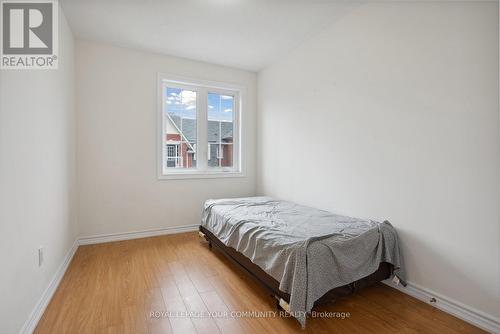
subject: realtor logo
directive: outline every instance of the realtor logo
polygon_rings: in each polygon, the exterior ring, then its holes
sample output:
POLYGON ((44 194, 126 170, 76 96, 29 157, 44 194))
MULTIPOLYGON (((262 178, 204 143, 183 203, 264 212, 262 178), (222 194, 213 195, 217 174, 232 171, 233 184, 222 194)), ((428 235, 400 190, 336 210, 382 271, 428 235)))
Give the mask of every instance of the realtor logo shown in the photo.
POLYGON ((57 0, 33 1, 25 1, 1 0, 1 14, 2 22, 1 27, 2 31, 1 36, 1 69, 56 69, 58 65, 57 51, 58 47, 57 33, 58 29, 57 24, 57 0))

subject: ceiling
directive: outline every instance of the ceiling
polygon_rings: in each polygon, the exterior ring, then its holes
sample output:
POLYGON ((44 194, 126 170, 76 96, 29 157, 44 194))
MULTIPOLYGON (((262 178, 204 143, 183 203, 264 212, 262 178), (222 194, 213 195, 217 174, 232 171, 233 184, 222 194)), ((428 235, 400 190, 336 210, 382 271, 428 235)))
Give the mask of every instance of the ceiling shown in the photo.
POLYGON ((350 11, 360 3, 319 0, 147 0, 60 0, 63 10, 72 29, 77 38, 104 42, 119 46, 128 47, 218 64, 253 71, 259 71, 301 43, 350 11))

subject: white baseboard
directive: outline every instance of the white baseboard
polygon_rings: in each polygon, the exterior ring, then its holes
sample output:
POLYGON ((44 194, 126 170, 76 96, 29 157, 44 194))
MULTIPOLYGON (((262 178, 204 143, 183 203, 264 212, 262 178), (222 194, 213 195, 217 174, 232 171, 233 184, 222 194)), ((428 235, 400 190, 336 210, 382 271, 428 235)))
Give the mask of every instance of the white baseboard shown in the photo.
POLYGON ((199 223, 195 225, 190 225, 170 227, 140 231, 127 232, 108 234, 89 236, 79 238, 79 245, 85 245, 94 244, 117 241, 134 239, 157 236, 171 234, 181 233, 186 232, 197 231, 199 227, 199 223))
POLYGON ((412 283, 408 282, 407 287, 395 284, 390 280, 386 280, 384 283, 402 292, 420 300, 456 317, 485 330, 492 333, 500 333, 500 319, 490 315, 459 302, 435 292, 412 283), (431 298, 435 298, 435 302, 431 302, 431 298))
POLYGON ((78 239, 76 239, 73 244, 71 248, 66 255, 63 261, 57 270, 53 278, 50 282, 48 286, 42 294, 41 298, 39 299, 26 322, 24 324, 20 332, 21 333, 31 334, 35 329, 45 310, 58 287, 78 247, 78 239))

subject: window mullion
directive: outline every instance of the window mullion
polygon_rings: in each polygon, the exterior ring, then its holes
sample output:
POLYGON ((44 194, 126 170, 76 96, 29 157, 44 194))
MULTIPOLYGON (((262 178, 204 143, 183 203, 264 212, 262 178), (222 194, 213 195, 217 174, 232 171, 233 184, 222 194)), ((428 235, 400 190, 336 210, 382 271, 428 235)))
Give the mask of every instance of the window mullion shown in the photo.
POLYGON ((234 113, 233 144, 232 149, 233 147, 233 169, 241 170, 242 166, 241 165, 241 118, 240 108, 241 98, 240 93, 236 93, 234 96, 233 107, 234 113))
POLYGON ((200 171, 206 171, 208 166, 207 159, 207 150, 208 142, 207 144, 208 110, 208 91, 206 88, 200 87, 198 91, 199 92, 199 96, 197 100, 197 140, 198 144, 197 146, 199 151, 198 156, 197 164, 200 171))

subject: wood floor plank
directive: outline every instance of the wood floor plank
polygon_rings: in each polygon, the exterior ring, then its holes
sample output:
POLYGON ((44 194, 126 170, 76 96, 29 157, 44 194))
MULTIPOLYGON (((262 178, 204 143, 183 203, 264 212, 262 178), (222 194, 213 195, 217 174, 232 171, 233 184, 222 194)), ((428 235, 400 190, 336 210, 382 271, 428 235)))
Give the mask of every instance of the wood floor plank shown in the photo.
POLYGON ((173 275, 165 276, 161 284, 161 290, 166 312, 171 314, 167 318, 169 319, 172 331, 172 333, 196 333, 194 324, 189 317, 185 316, 187 313, 187 309, 175 282, 173 275))
POLYGON ((387 286, 380 284, 361 290, 358 294, 315 308, 319 312, 349 312, 350 318, 309 318, 306 329, 302 330, 295 319, 283 316, 259 317, 252 316, 244 312, 277 312, 275 301, 263 288, 217 250, 212 250, 193 233, 179 234, 94 245, 80 246, 34 333, 182 333, 210 334, 227 333, 267 333, 271 334, 292 333, 446 333, 455 334, 484 332, 469 324, 387 286), (203 313, 216 316, 200 317, 203 313))
POLYGON ((245 333, 244 329, 241 326, 236 319, 230 317, 230 311, 227 306, 217 293, 216 291, 208 291, 210 292, 199 293, 202 299, 207 308, 212 312, 218 313, 215 319, 216 323, 221 333, 228 334, 235 333, 233 334, 245 333))
POLYGON ((221 333, 213 318, 210 317, 210 313, 202 299, 200 295, 197 293, 195 294, 190 294, 183 298, 184 303, 186 306, 189 312, 193 312, 197 314, 191 319, 195 326, 196 330, 198 334, 210 334, 221 333))

